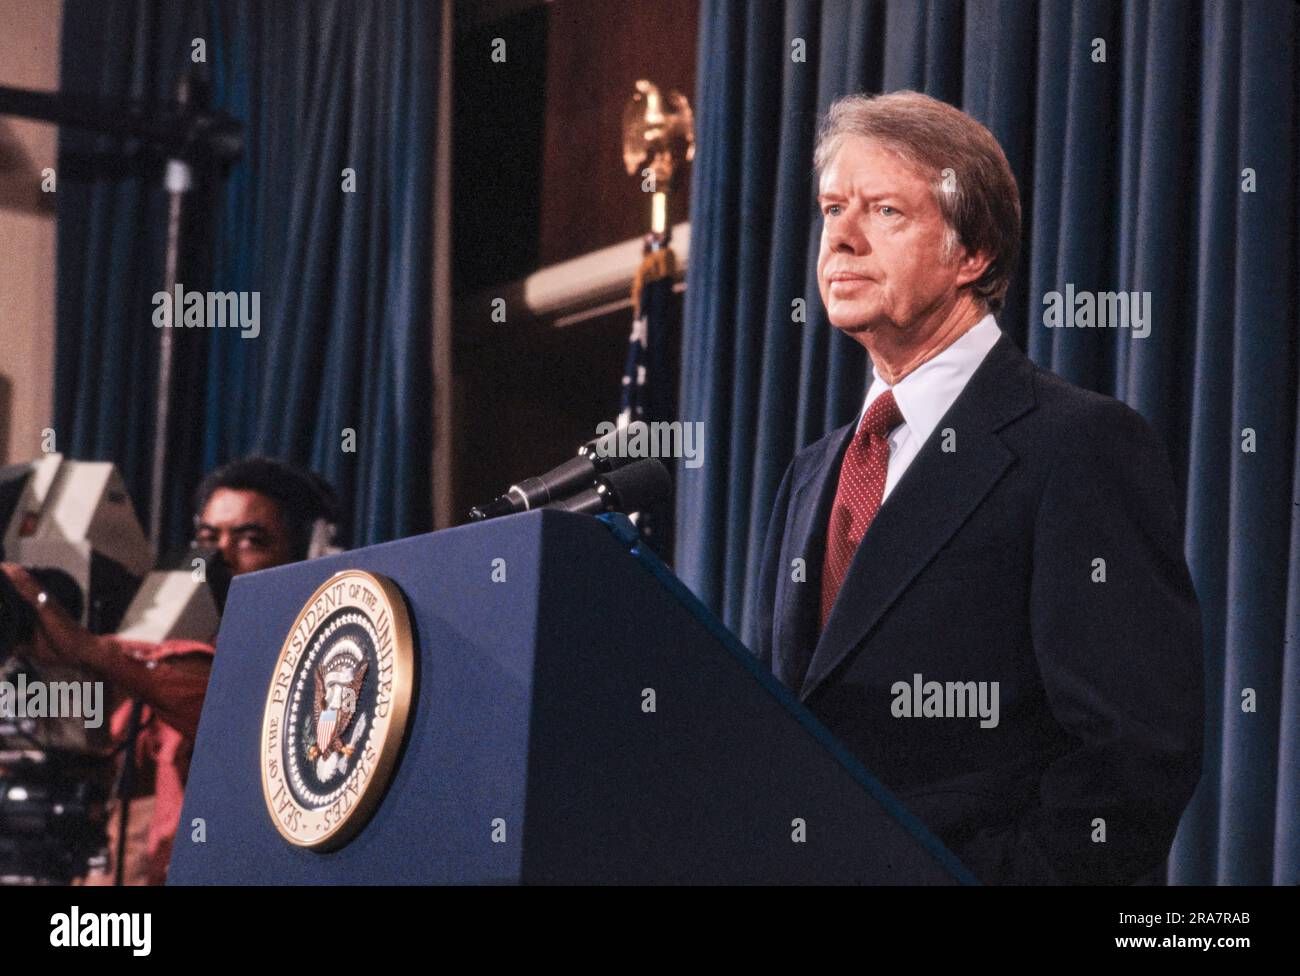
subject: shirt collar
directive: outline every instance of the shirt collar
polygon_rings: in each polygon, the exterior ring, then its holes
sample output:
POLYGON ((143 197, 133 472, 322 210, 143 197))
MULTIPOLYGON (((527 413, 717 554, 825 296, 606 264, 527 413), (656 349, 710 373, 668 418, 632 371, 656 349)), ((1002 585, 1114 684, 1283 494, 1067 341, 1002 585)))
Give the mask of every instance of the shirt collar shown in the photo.
POLYGON ((911 372, 892 387, 877 375, 869 387, 859 419, 859 426, 867 409, 876 397, 891 388, 905 424, 922 444, 927 439, 1002 334, 991 312, 932 358, 911 372))

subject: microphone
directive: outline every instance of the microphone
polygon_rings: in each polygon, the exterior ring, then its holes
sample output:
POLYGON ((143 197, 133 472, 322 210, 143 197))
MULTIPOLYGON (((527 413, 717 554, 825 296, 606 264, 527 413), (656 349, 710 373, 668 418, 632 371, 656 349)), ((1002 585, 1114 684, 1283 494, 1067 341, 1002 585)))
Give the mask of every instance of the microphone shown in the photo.
MULTIPOLYGON (((619 454, 618 449, 619 427, 583 444, 578 450, 578 455, 588 457, 598 472, 605 473, 631 463, 635 458, 619 454)), ((629 436, 639 428, 645 426, 645 421, 634 421, 622 428, 625 437, 629 436)))
POLYGON ((536 508, 563 497, 591 484, 599 472, 590 456, 580 455, 566 461, 541 476, 526 479, 510 487, 507 493, 484 505, 470 509, 470 520, 478 521, 521 512, 536 508))
POLYGON ((642 510, 667 497, 671 490, 671 477, 665 465, 658 458, 646 458, 623 465, 597 478, 595 486, 561 500, 544 504, 542 508, 590 514, 612 511, 628 513, 642 510))
POLYGON ((636 459, 616 454, 618 430, 615 430, 581 445, 576 456, 540 476, 526 479, 508 489, 507 493, 484 505, 471 508, 469 516, 472 521, 479 521, 534 509, 560 500, 584 488, 591 487, 599 475, 630 464, 636 459))

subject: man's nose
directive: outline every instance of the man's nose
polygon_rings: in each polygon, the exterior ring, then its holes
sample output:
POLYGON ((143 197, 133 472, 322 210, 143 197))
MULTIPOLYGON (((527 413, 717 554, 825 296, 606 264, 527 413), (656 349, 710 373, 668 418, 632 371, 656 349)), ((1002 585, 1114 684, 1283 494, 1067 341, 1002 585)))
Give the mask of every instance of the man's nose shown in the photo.
POLYGON ((217 545, 223 560, 227 567, 233 571, 236 567, 236 549, 234 539, 232 535, 228 533, 222 533, 218 536, 217 545))
POLYGON ((828 242, 832 251, 839 253, 847 253, 857 255, 862 255, 870 253, 871 248, 863 228, 858 220, 852 219, 846 215, 833 222, 828 229, 828 242))

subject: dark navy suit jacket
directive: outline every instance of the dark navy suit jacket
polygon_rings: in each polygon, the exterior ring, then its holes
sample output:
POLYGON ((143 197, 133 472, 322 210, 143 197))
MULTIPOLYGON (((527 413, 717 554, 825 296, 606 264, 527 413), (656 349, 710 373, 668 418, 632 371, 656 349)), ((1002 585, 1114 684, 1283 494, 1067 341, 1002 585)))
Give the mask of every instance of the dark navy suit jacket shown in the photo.
POLYGON ((986 883, 1132 882, 1157 875, 1200 773, 1203 723, 1203 669, 1198 606, 1184 558, 1174 482, 1162 448, 1142 417, 1118 401, 1077 388, 1035 365, 1003 334, 884 502, 855 554, 824 632, 818 633, 820 583, 826 528, 843 455, 856 424, 839 429, 798 454, 785 474, 772 513, 758 589, 756 651, 786 685, 986 883), (998 682, 998 725, 982 729, 979 718, 893 717, 894 686, 919 674, 923 681, 998 682))

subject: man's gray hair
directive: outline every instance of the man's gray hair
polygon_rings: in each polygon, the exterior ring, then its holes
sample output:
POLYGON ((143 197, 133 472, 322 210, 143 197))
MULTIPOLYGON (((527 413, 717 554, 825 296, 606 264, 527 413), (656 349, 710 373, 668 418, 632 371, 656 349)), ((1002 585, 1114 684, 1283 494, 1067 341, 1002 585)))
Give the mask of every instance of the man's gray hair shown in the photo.
POLYGON ((935 198, 949 232, 945 244, 945 260, 954 260, 959 246, 990 256, 989 268, 971 287, 987 312, 997 313, 1002 307, 1019 246, 1021 213, 1017 183, 1001 146, 985 126, 951 105, 912 90, 872 96, 861 94, 844 97, 833 103, 820 128, 813 160, 819 177, 847 136, 858 136, 873 141, 897 154, 931 182, 935 198))

